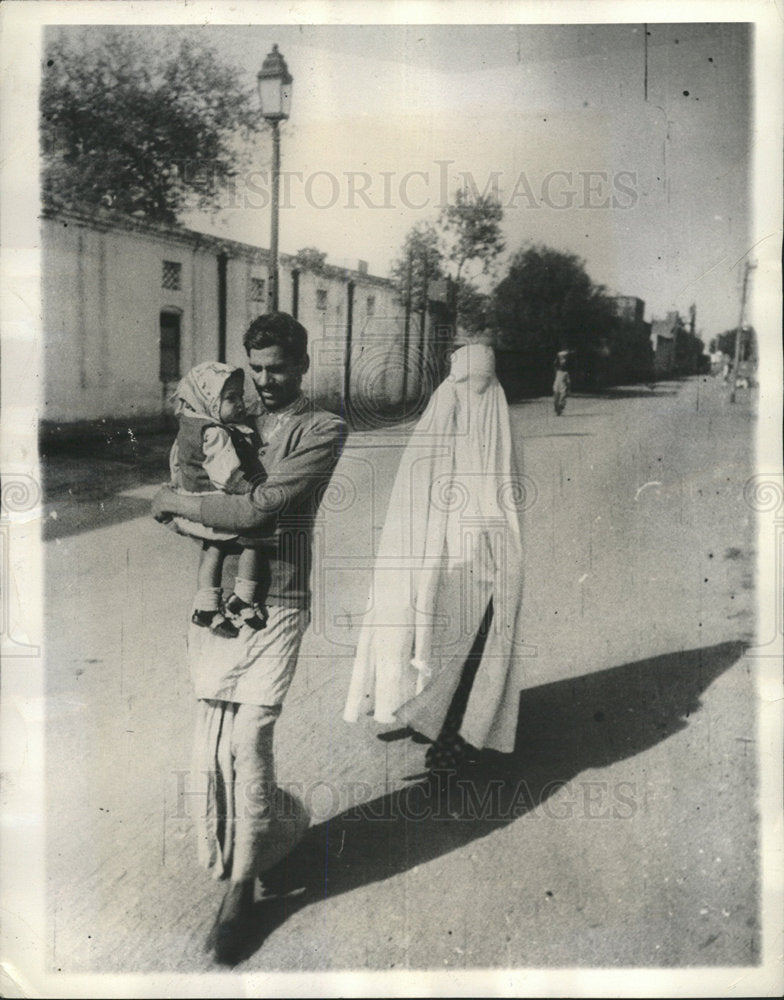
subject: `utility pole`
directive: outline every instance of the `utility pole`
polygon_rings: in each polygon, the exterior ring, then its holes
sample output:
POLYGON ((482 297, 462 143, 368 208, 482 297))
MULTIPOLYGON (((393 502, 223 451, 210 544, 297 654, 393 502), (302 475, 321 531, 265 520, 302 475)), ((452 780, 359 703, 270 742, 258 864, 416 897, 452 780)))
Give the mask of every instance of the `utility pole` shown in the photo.
POLYGON ((729 403, 735 403, 738 375, 738 369, 741 356, 741 342, 743 338, 743 331, 745 319, 745 311, 747 295, 748 282, 750 271, 756 266, 747 261, 745 265, 742 288, 740 314, 735 343, 735 354, 732 377, 731 389, 729 397, 729 403))
POLYGON ((422 259, 423 273, 423 288, 422 309, 420 317, 420 328, 418 362, 420 367, 420 395, 423 395, 424 389, 424 382, 425 372, 427 368, 426 347, 426 332, 428 308, 429 286, 429 259, 426 251, 422 259))
POLYGON ((410 341, 410 323, 412 288, 412 272, 413 266, 412 251, 409 247, 408 255, 407 278, 407 284, 405 305, 403 359, 402 402, 402 411, 405 418, 407 406, 410 341))

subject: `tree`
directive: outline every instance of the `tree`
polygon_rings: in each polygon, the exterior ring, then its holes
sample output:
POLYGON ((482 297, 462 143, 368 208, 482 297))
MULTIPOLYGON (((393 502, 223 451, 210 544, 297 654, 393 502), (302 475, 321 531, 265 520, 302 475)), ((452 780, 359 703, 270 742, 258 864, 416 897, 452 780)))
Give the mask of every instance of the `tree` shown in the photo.
MULTIPOLYGON (((393 263, 390 273, 391 279, 405 308, 405 322, 403 340, 403 352, 407 365, 410 358, 411 343, 419 344, 416 364, 422 373, 430 363, 438 364, 440 349, 431 342, 426 344, 427 319, 436 283, 445 284, 445 272, 443 266, 443 256, 439 246, 439 236, 432 223, 422 222, 412 227, 407 234, 399 256, 393 263), (418 315, 416 325, 412 321, 413 313, 418 315)), ((437 306, 430 319, 440 326, 439 315, 445 313, 445 306, 437 306)), ((405 396, 409 383, 408 372, 404 377, 403 391, 405 396)))
POLYGON ((701 339, 680 323, 676 330, 674 351, 676 372, 681 375, 689 375, 698 373, 701 369, 704 350, 704 345, 701 339))
POLYGON ((314 247, 307 247, 299 249, 295 256, 295 267, 301 270, 309 270, 319 274, 324 268, 327 256, 326 252, 323 252, 314 247))
POLYGON ((439 219, 442 241, 446 249, 446 258, 456 266, 454 276, 457 292, 455 303, 455 325, 475 326, 481 315, 477 310, 477 296, 482 294, 463 276, 463 268, 472 261, 481 263, 481 274, 488 274, 492 265, 504 248, 504 242, 500 226, 503 216, 503 210, 499 201, 491 194, 483 195, 473 194, 465 187, 456 192, 454 202, 443 208, 439 219))
POLYGON ((491 295, 480 290, 476 285, 461 276, 456 289, 456 299, 459 306, 459 320, 462 328, 472 333, 479 333, 494 327, 492 299, 491 295))
POLYGON ((471 261, 481 263, 481 274, 489 274, 492 265, 504 248, 504 242, 500 227, 504 212, 499 201, 491 194, 481 195, 464 188, 456 192, 454 202, 443 208, 439 219, 442 242, 445 246, 446 256, 456 267, 453 277, 456 285, 454 324, 474 329, 484 326, 487 318, 484 306, 479 307, 482 294, 463 273, 463 268, 471 261))
POLYGON ((400 255, 392 266, 391 277, 406 308, 405 344, 412 335, 410 320, 412 312, 419 315, 419 340, 424 345, 427 312, 436 333, 429 346, 432 364, 441 372, 457 324, 472 331, 483 330, 488 326, 492 310, 489 296, 476 287, 462 272, 469 261, 481 261, 483 273, 487 274, 493 261, 504 248, 499 225, 503 214, 499 202, 489 196, 471 197, 468 191, 458 191, 454 203, 444 208, 436 225, 431 222, 418 223, 407 233, 400 255), (447 276, 449 262, 456 266, 454 274, 447 276), (436 284, 441 285, 436 296, 436 284))
POLYGON ((572 351, 570 366, 577 384, 594 385, 599 377, 599 369, 614 326, 612 307, 602 288, 593 284, 580 258, 543 246, 533 246, 519 251, 513 258, 506 276, 497 286, 493 295, 495 318, 499 330, 500 348, 525 355, 523 378, 526 391, 548 391, 552 380, 554 357, 559 350, 572 351))
POLYGON ((434 282, 443 280, 445 276, 443 255, 439 246, 439 235, 432 223, 419 223, 410 229, 406 236, 400 255, 393 264, 391 270, 391 278, 403 302, 407 304, 410 311, 421 313, 427 309, 429 291, 434 282))
POLYGON ((610 328, 608 341, 609 355, 605 376, 608 384, 615 384, 641 382, 650 383, 654 378, 654 361, 650 335, 650 324, 635 321, 623 316, 616 315, 610 328))
POLYGON ((82 34, 77 41, 63 34, 48 45, 43 72, 41 111, 44 198, 64 204, 102 205, 132 215, 172 224, 183 210, 214 208, 228 179, 247 164, 249 139, 264 126, 251 89, 244 85, 236 69, 223 63, 214 50, 185 36, 173 51, 141 42, 129 31, 113 29, 101 34, 99 43, 82 34))
POLYGON ((491 194, 474 196, 466 189, 459 189, 456 193, 454 202, 443 207, 439 221, 448 259, 456 265, 455 279, 459 284, 464 266, 470 261, 479 261, 482 265, 482 274, 488 274, 492 263, 505 248, 500 226, 503 216, 503 210, 499 201, 491 194))
MULTIPOLYGON (((735 356, 735 345, 737 333, 737 328, 720 333, 711 343, 711 349, 720 351, 734 360, 735 356)), ((744 334, 742 342, 740 362, 757 361, 757 344, 756 333, 753 326, 744 327, 744 334)))

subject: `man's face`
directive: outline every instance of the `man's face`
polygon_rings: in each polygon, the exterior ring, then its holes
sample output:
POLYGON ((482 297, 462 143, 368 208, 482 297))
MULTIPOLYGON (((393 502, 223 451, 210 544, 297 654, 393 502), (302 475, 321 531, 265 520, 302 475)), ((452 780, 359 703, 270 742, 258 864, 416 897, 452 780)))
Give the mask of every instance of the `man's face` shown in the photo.
POLYGON ((294 400, 300 390, 302 378, 308 369, 309 361, 307 355, 301 362, 293 361, 278 344, 268 347, 250 350, 248 356, 252 378, 263 404, 267 410, 274 411, 281 409, 294 400))

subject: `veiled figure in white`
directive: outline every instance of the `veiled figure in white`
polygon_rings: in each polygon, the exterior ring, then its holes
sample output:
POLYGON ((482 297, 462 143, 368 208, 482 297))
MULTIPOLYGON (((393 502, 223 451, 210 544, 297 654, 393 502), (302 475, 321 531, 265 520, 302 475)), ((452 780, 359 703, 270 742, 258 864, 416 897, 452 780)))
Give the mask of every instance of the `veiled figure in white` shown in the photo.
POLYGON ((484 343, 469 343, 453 353, 450 373, 434 394, 405 447, 394 483, 376 557, 367 612, 362 622, 344 716, 348 722, 370 713, 381 723, 401 722, 435 742, 439 738, 468 657, 492 603, 492 618, 457 734, 466 745, 509 753, 514 749, 524 648, 520 631, 523 571, 520 517, 525 491, 514 457, 507 404, 496 375, 494 351, 484 343))

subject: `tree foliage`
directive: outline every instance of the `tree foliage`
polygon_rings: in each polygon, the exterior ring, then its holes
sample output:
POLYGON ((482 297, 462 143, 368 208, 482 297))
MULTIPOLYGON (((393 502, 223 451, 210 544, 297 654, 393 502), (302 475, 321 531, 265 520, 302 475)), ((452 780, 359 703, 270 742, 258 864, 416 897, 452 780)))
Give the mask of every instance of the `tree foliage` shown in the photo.
POLYGON ((435 282, 451 281, 450 305, 454 311, 447 317, 448 307, 444 306, 438 310, 446 321, 456 322, 472 331, 484 330, 490 321, 490 299, 487 293, 481 291, 463 272, 469 262, 480 262, 482 274, 487 274, 504 247, 500 226, 503 215, 501 204, 490 195, 480 196, 465 190, 458 190, 453 203, 444 207, 436 223, 422 222, 409 230, 399 256, 392 266, 391 277, 402 299, 412 311, 421 312, 426 309, 435 282))
POLYGON ((92 43, 84 33, 77 40, 62 33, 48 45, 43 70, 41 109, 44 197, 66 204, 102 205, 132 215, 170 223, 185 209, 215 207, 228 178, 244 166, 249 139, 264 125, 251 88, 245 86, 235 68, 222 62, 217 53, 206 45, 184 36, 172 50, 143 43, 130 32, 115 29, 100 34, 92 43))
POLYGON ((492 194, 482 195, 474 194, 466 189, 458 189, 453 202, 443 208, 439 219, 443 241, 446 245, 446 256, 456 267, 455 280, 460 281, 464 266, 471 261, 481 262, 483 274, 487 274, 493 262, 504 249, 504 242, 501 231, 503 212, 501 204, 492 194))
POLYGON ((485 328, 488 322, 486 297, 464 273, 464 268, 472 262, 481 265, 481 274, 487 274, 505 247, 501 229, 503 210, 499 200, 491 194, 482 195, 465 188, 457 191, 453 202, 443 208, 439 218, 440 234, 446 257, 454 266, 453 276, 456 286, 455 309, 455 325, 475 331, 485 328))
POLYGON ((501 348, 525 355, 527 388, 546 391, 552 381, 553 363, 556 353, 561 350, 570 350, 572 369, 578 384, 590 385, 596 382, 598 368, 614 329, 612 305, 602 288, 593 284, 580 258, 543 246, 533 246, 519 250, 513 258, 506 276, 494 290, 493 301, 501 348))
POLYGON ((683 325, 679 325, 675 337, 674 363, 676 372, 682 375, 696 374, 701 370, 704 347, 702 340, 683 325))
POLYGON ((654 379, 654 359, 650 336, 650 325, 615 316, 606 341, 609 353, 605 364, 598 366, 597 377, 605 384, 648 382, 654 379))
POLYGON ((491 295, 482 291, 473 283, 461 276, 456 289, 456 297, 459 308, 459 320, 461 328, 473 334, 484 332, 494 327, 493 312, 493 301, 491 295))
MULTIPOLYGON (((711 350, 717 350, 727 355, 734 360, 737 334, 737 328, 723 332, 711 341, 711 350)), ((744 329, 744 334, 742 342, 740 362, 757 360, 757 342, 756 333, 753 327, 749 327, 744 329)))
POLYGON ((298 250, 295 256, 295 267, 302 270, 307 270, 319 273, 324 269, 327 257, 327 253, 321 251, 314 247, 306 247, 298 250))
POLYGON ((440 246, 439 235, 433 223, 419 223, 410 229, 406 236, 400 255, 394 262, 391 269, 391 278, 402 300, 413 312, 421 312, 427 308, 427 301, 434 282, 445 279, 444 258, 440 246))

